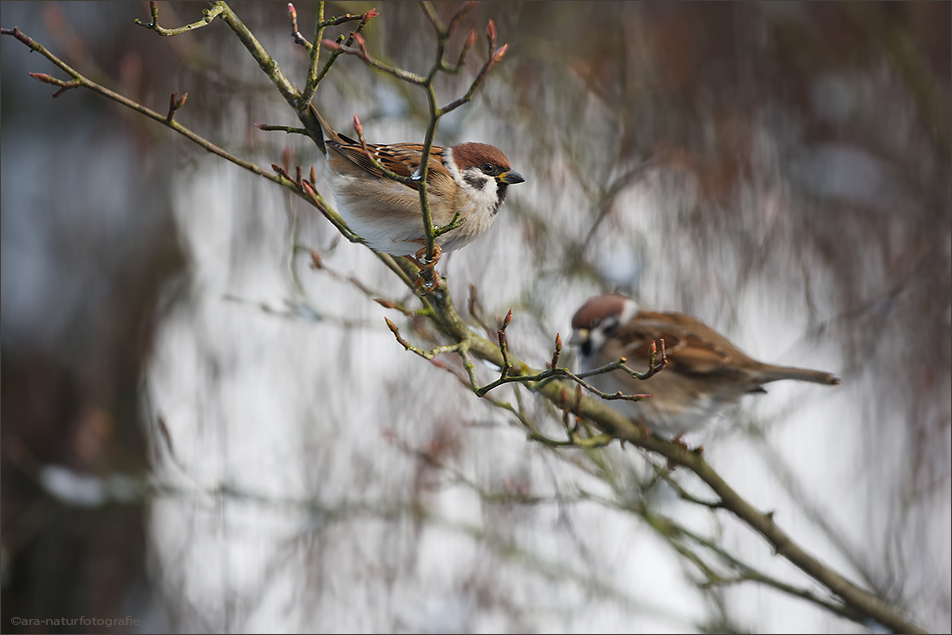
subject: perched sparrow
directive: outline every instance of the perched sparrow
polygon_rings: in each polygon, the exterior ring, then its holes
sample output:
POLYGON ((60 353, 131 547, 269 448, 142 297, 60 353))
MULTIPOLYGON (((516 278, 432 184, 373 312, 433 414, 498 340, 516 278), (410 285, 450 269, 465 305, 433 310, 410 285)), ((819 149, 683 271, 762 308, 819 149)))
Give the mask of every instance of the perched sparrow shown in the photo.
POLYGON ((764 392, 763 385, 777 380, 792 379, 836 386, 841 380, 828 373, 813 370, 764 364, 748 357, 722 336, 701 322, 685 314, 641 311, 633 300, 616 295, 602 295, 589 300, 580 307, 572 319, 573 336, 572 343, 580 347, 582 370, 592 370, 626 357, 628 367, 639 370, 647 366, 652 342, 663 340, 668 363, 664 369, 644 381, 635 379, 622 370, 591 376, 585 380, 604 392, 631 394, 647 393, 653 396, 642 401, 614 401, 626 416, 645 424, 656 433, 677 437, 698 428, 723 408, 736 402, 746 393, 764 392))
MULTIPOLYGON (((360 142, 334 131, 315 110, 326 136, 328 180, 336 199, 339 212, 349 227, 375 250, 397 256, 414 254, 425 245, 425 239, 418 188, 389 179, 369 161, 360 142)), ((436 243, 442 250, 451 251, 464 246, 488 230, 506 196, 508 185, 524 182, 524 178, 510 166, 510 162, 500 150, 488 144, 468 142, 448 147, 432 146, 427 176, 430 209, 434 226, 449 225, 458 211, 463 222, 459 227, 438 237, 436 243)), ((398 143, 386 145, 367 144, 379 164, 396 174, 411 178, 420 166, 423 146, 415 143, 398 143)))

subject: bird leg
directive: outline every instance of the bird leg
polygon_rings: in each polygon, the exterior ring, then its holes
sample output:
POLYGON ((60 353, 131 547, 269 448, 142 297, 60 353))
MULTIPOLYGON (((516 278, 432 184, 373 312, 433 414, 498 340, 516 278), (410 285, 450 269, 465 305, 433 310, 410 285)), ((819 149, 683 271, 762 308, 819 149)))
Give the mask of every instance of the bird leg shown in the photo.
POLYGON ((418 294, 422 288, 425 294, 439 286, 441 282, 440 274, 436 271, 435 267, 439 262, 442 252, 442 248, 436 243, 434 247, 433 259, 428 261, 425 259, 426 255, 426 247, 421 248, 414 256, 407 256, 419 269, 419 276, 414 285, 414 289, 418 294), (426 280, 424 273, 428 271, 432 272, 432 280, 426 280))
POLYGON ((432 269, 439 262, 442 253, 442 249, 439 244, 434 244, 434 250, 433 259, 429 261, 425 260, 426 254, 426 248, 425 246, 416 252, 414 256, 406 256, 412 261, 422 270, 427 269, 432 269))

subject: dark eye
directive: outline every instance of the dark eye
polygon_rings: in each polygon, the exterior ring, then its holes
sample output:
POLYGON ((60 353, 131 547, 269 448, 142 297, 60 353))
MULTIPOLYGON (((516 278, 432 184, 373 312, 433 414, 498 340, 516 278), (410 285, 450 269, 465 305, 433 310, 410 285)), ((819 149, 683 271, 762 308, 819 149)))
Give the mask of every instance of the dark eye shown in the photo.
POLYGON ((494 165, 490 163, 486 162, 488 163, 484 163, 481 169, 486 173, 488 174, 492 174, 495 170, 496 169, 494 165))

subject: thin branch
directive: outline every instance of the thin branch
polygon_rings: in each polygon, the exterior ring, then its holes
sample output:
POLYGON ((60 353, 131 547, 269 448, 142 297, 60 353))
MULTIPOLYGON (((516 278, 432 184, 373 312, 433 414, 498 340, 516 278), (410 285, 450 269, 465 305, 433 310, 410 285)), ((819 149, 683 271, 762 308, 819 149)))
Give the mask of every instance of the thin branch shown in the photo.
POLYGON ((365 244, 365 241, 350 230, 339 214, 330 207, 309 181, 303 181, 299 184, 292 181, 291 182, 295 187, 295 191, 301 193, 306 200, 319 209, 322 213, 338 230, 347 240, 353 243, 365 244))
POLYGON ((431 2, 423 0, 419 3, 425 15, 433 26, 438 37, 442 39, 445 35, 447 30, 440 20, 431 2))
MULTIPOLYGON (((296 10, 293 4, 289 2, 287 7, 289 18, 291 25, 291 34, 293 42, 303 47, 310 52, 313 46, 300 32, 298 27, 297 14, 296 10)), ((319 4, 319 22, 323 16, 323 0, 317 4, 319 4)))
POLYGON ((465 347, 465 343, 461 342, 453 345, 441 346, 428 350, 421 349, 410 344, 400 335, 399 328, 391 321, 387 318, 384 319, 388 327, 394 335, 397 341, 407 350, 413 352, 427 360, 431 360, 439 354, 451 352, 458 352, 465 347))
POLYGON ((512 318, 512 309, 510 308, 501 326, 497 331, 498 343, 503 359, 503 365, 501 371, 501 379, 506 378, 512 367, 508 357, 508 343, 506 335, 506 330, 510 323, 512 318))
POLYGON ((307 135, 308 131, 302 128, 286 126, 265 124, 261 123, 255 123, 254 126, 264 131, 282 131, 288 133, 307 135))
POLYGON ((336 19, 328 20, 323 20, 324 2, 318 2, 318 15, 316 23, 313 44, 309 47, 310 55, 306 84, 300 98, 302 105, 310 104, 317 87, 327 74, 337 58, 341 55, 341 51, 333 51, 322 69, 318 73, 318 64, 324 29, 328 26, 340 24, 357 19, 361 21, 345 42, 345 46, 349 46, 359 37, 361 32, 370 20, 379 15, 374 8, 358 16, 347 14, 336 19))
POLYGON ((325 27, 323 24, 324 18, 324 1, 319 1, 313 42, 309 48, 309 61, 305 87, 300 97, 300 101, 305 104, 309 104, 311 101, 318 85, 317 79, 318 73, 318 66, 321 49, 320 42, 323 38, 323 34, 325 27))
POLYGON ((471 101, 476 92, 481 86, 492 67, 503 59, 508 49, 508 44, 504 44, 499 50, 494 52, 480 70, 466 94, 450 103, 440 109, 441 114, 446 114, 471 101))
POLYGON ((451 18, 446 28, 446 32, 449 36, 453 32, 458 24, 466 14, 468 14, 479 3, 474 0, 471 0, 463 4, 451 18))
MULTIPOLYGON (((86 78, 57 57, 47 49, 22 32, 17 27, 0 29, 0 34, 13 36, 32 50, 39 53, 72 77, 73 81, 65 82, 45 74, 30 73, 31 76, 40 81, 66 88, 84 87, 162 124, 177 132, 203 148, 249 171, 281 185, 287 185, 287 181, 277 175, 273 174, 254 164, 243 160, 205 139, 173 120, 169 120, 168 115, 161 114, 125 97, 86 78)), ((55 95, 57 96, 62 93, 62 89, 55 95)))
POLYGON ((157 2, 150 1, 150 11, 152 18, 152 22, 148 23, 141 22, 138 18, 134 19, 135 24, 149 29, 155 31, 159 36, 168 37, 179 35, 207 26, 218 16, 224 11, 224 3, 216 2, 210 7, 203 10, 203 19, 181 27, 169 29, 159 26, 158 21, 158 11, 157 2))
POLYGON ((392 75, 402 81, 417 85, 424 85, 425 78, 414 73, 385 64, 373 58, 359 48, 353 48, 330 40, 324 39, 320 43, 326 49, 356 56, 363 60, 366 64, 378 70, 392 75))
POLYGON ((468 305, 469 313, 484 330, 487 334, 491 334, 493 332, 483 319, 481 315, 477 293, 477 288, 475 283, 471 283, 469 289, 469 298, 468 305))
POLYGON ((635 379, 644 380, 648 379, 664 369, 667 365, 667 361, 664 340, 660 338, 660 349, 661 359, 656 365, 655 358, 658 353, 658 347, 657 342, 653 340, 649 356, 648 370, 642 373, 638 373, 626 365, 627 360, 623 357, 616 361, 595 369, 578 373, 578 377, 583 378, 603 374, 617 370, 621 370, 635 379))
POLYGON ((721 586, 747 582, 756 582, 792 596, 808 601, 837 615, 854 622, 866 625, 868 621, 865 615, 839 602, 834 602, 818 596, 810 590, 794 586, 759 571, 737 558, 715 543, 694 533, 690 530, 672 520, 667 520, 676 531, 679 537, 684 537, 711 551, 719 557, 723 563, 739 573, 736 578, 726 578, 715 573, 707 574, 709 586, 721 586))
POLYGON ((321 151, 325 152, 323 140, 323 134, 319 122, 310 109, 308 103, 302 103, 301 94, 282 72, 278 64, 265 49, 227 4, 220 2, 222 9, 220 17, 229 27, 292 109, 293 109, 306 130, 309 136, 321 151))

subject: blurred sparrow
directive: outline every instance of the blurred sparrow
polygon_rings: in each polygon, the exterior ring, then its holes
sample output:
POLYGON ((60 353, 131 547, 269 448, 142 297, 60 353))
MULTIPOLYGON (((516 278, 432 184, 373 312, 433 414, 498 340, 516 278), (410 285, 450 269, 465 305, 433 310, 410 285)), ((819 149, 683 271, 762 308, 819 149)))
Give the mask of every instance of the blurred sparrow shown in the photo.
MULTIPOLYGON (((334 131, 315 110, 326 136, 328 181, 334 193, 339 211, 349 228, 366 241, 374 250, 397 256, 408 255, 419 252, 425 241, 418 188, 387 178, 367 157, 360 142, 334 131)), ((465 246, 490 228, 511 184, 524 182, 524 178, 512 168, 508 159, 499 149, 487 144, 468 142, 448 147, 431 147, 427 177, 430 210, 434 227, 450 224, 458 211, 463 224, 436 238, 437 246, 448 252, 465 246)), ((366 144, 379 164, 400 176, 414 178, 421 163, 423 145, 415 143, 397 143, 385 145, 366 144)))
POLYGON ((684 433, 697 429, 722 409, 736 402, 746 393, 764 392, 763 385, 777 380, 790 379, 837 386, 841 381, 829 373, 801 368, 769 365, 753 360, 708 326, 685 314, 641 311, 633 300, 616 295, 602 295, 589 300, 580 307, 572 319, 573 336, 571 342, 580 348, 582 370, 592 370, 626 357, 628 367, 638 370, 647 366, 652 342, 663 340, 668 363, 664 369, 644 381, 635 379, 621 370, 587 377, 587 381, 603 392, 631 394, 648 393, 651 397, 640 402, 613 401, 625 415, 648 426, 654 432, 679 439, 684 433))

